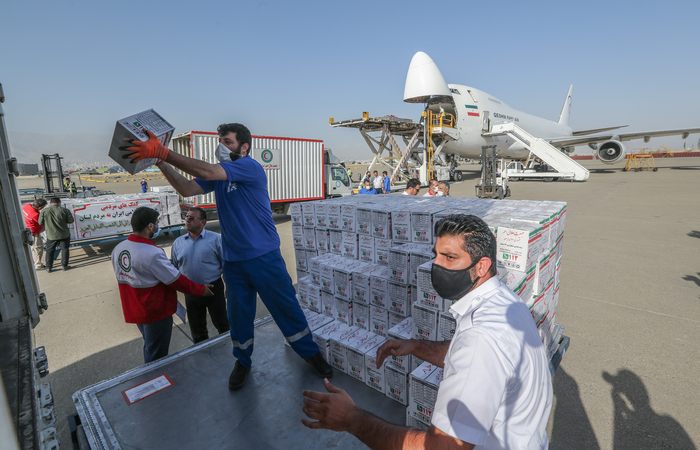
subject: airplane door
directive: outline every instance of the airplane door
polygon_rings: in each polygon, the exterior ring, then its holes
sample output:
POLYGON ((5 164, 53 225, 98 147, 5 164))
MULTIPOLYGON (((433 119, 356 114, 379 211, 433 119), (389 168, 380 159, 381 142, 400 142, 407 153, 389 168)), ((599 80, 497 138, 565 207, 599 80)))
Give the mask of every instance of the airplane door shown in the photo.
POLYGON ((491 131, 490 112, 488 111, 483 111, 482 116, 482 133, 487 133, 491 131))

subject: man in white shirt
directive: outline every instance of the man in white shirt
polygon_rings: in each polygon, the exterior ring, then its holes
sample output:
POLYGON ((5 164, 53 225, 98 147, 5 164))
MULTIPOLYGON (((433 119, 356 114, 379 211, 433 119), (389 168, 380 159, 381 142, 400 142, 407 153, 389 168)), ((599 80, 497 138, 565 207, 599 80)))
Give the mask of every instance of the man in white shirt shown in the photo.
POLYGON ((356 407, 347 393, 324 380, 327 393, 304 390, 304 413, 313 421, 301 420, 308 428, 350 432, 372 449, 492 449, 547 449, 549 443, 545 428, 551 411, 553 390, 546 354, 528 307, 507 287, 496 278, 496 240, 483 221, 475 216, 455 215, 439 221, 436 225, 435 259, 432 270, 432 283, 439 296, 459 299, 450 309, 457 322, 454 338, 446 343, 414 340, 389 340, 377 352, 378 367, 390 355, 414 355, 430 363, 444 368, 444 377, 439 387, 431 425, 429 431, 421 431, 388 423, 356 407))
POLYGON ((372 180, 372 185, 375 190, 376 190, 377 194, 382 194, 383 192, 383 177, 378 175, 378 171, 374 170, 372 180))

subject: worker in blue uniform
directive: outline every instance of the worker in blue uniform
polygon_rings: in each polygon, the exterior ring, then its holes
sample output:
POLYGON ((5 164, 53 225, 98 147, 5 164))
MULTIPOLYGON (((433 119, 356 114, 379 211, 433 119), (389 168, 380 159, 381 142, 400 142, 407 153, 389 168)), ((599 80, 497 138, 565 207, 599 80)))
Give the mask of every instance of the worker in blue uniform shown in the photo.
POLYGON ((213 164, 184 156, 165 148, 155 135, 149 132, 150 140, 143 142, 130 140, 131 146, 121 147, 126 157, 134 161, 149 158, 160 159, 157 165, 171 185, 184 197, 215 192, 222 238, 224 263, 223 274, 226 286, 228 315, 234 355, 237 360, 229 379, 229 389, 236 390, 241 388, 252 365, 256 295, 259 295, 285 337, 297 354, 312 365, 315 373, 321 377, 328 378, 333 374, 331 366, 326 362, 313 340, 307 321, 295 296, 295 291, 280 251, 280 240, 271 214, 266 175, 261 165, 250 156, 252 138, 248 129, 240 123, 223 124, 218 127, 219 145, 215 153, 220 164, 213 164), (195 177, 189 180, 177 172, 173 166, 195 177))

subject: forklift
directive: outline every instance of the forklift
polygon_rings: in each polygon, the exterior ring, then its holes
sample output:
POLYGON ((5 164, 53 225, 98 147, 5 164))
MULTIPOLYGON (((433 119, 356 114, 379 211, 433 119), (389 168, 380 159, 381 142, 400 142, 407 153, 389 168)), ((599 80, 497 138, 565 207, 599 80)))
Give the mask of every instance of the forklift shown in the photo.
POLYGON ((512 196, 508 183, 508 177, 505 168, 505 160, 496 158, 496 146, 490 146, 482 147, 481 163, 482 162, 481 178, 476 186, 476 197, 481 198, 486 198, 501 199, 512 196))

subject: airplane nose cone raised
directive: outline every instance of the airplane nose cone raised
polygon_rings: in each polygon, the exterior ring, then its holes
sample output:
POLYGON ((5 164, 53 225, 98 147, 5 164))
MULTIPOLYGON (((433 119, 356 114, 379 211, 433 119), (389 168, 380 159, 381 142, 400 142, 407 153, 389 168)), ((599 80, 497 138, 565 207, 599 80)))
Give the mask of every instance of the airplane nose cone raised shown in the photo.
POLYGON ((404 95, 404 101, 414 103, 425 103, 431 96, 442 95, 450 95, 450 91, 444 78, 434 61, 425 52, 417 52, 413 57, 409 66, 405 84, 404 95))

